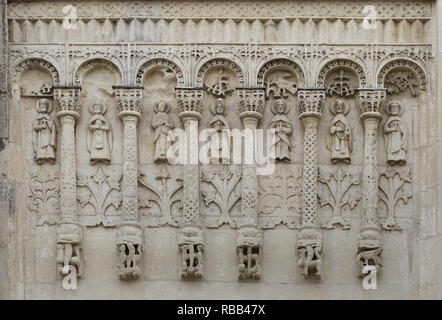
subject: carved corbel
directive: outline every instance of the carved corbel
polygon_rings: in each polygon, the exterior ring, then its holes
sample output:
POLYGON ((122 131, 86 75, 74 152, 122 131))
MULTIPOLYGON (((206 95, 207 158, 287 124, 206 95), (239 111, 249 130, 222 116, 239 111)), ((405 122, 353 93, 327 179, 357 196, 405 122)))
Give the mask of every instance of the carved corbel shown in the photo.
POLYGON ((204 241, 202 233, 202 226, 199 214, 199 176, 198 153, 198 123, 201 118, 202 107, 203 87, 181 87, 176 89, 176 96, 180 111, 179 116, 183 123, 186 135, 186 145, 187 151, 183 171, 183 217, 178 236, 177 242, 181 258, 181 265, 180 276, 184 279, 199 279, 203 277, 204 269, 203 263, 204 241))
POLYGON ((82 230, 78 222, 76 202, 76 161, 75 148, 76 144, 75 137, 75 125, 80 116, 80 87, 70 86, 54 86, 53 89, 57 113, 61 126, 60 174, 60 212, 61 218, 58 225, 56 242, 57 246, 57 253, 56 262, 60 273, 64 277, 70 274, 71 283, 75 282, 74 277, 81 277, 82 273, 82 259, 81 254, 82 230))
POLYGON ((243 172, 242 179, 242 217, 240 221, 237 240, 237 252, 239 260, 238 270, 239 279, 245 280, 250 279, 257 280, 261 278, 262 237, 258 227, 258 181, 256 168, 254 135, 259 121, 262 117, 264 107, 265 93, 265 87, 238 87, 237 90, 240 100, 239 107, 239 115, 243 123, 245 140, 244 147, 243 172))
POLYGON ((322 238, 320 230, 317 224, 317 186, 318 174, 317 131, 319 122, 322 117, 322 113, 324 108, 325 93, 325 89, 321 88, 301 88, 298 92, 298 97, 299 117, 304 126, 304 157, 303 180, 303 205, 301 223, 297 239, 296 249, 299 255, 298 266, 303 270, 302 273, 306 278, 313 276, 320 278, 322 273, 322 260, 321 256, 322 246, 322 238))
POLYGON ((139 278, 141 273, 139 264, 143 248, 142 230, 138 218, 138 183, 137 124, 141 116, 142 87, 124 86, 115 86, 113 87, 119 113, 118 115, 123 123, 123 176, 122 197, 123 211, 120 225, 118 226, 116 240, 117 251, 119 255, 117 268, 120 279, 135 279, 139 278))
POLYGON ((377 156, 377 134, 379 123, 382 118, 381 113, 383 109, 386 96, 386 89, 359 89, 359 98, 360 118, 364 125, 365 132, 364 143, 364 158, 362 178, 362 224, 358 243, 357 258, 358 263, 361 268, 360 276, 362 277, 369 272, 367 267, 374 266, 378 273, 382 265, 381 254, 383 249, 382 244, 382 238, 378 215, 378 179, 377 156))

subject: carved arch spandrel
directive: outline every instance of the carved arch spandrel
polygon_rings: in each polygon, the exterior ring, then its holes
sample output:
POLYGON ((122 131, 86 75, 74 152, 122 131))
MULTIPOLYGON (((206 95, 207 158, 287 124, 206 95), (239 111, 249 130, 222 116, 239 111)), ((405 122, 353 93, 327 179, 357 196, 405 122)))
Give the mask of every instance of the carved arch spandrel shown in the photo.
POLYGON ((145 75, 153 68, 157 66, 161 66, 166 67, 173 71, 177 80, 177 86, 184 86, 186 82, 185 81, 185 76, 183 71, 183 67, 176 62, 168 58, 154 58, 142 62, 138 64, 138 67, 134 70, 136 70, 135 77, 135 84, 142 87, 145 75))
POLYGON ((345 69, 353 71, 357 75, 358 79, 358 87, 363 87, 361 88, 367 87, 367 75, 366 71, 362 65, 358 62, 349 59, 343 58, 337 58, 326 62, 322 64, 319 70, 318 75, 316 81, 316 87, 324 87, 327 74, 332 71, 336 69, 345 69))
POLYGON ((114 62, 104 58, 93 58, 82 62, 75 68, 75 72, 73 74, 73 81, 74 85, 82 86, 82 81, 87 72, 92 69, 98 67, 103 67, 107 69, 112 72, 116 72, 118 75, 120 83, 116 83, 116 85, 123 83, 123 79, 124 75, 123 68, 114 62))
POLYGON ((57 68, 53 62, 49 62, 48 60, 40 58, 27 58, 22 60, 15 65, 12 69, 13 70, 12 75, 12 84, 17 86, 21 75, 24 71, 34 68, 42 69, 47 71, 51 74, 53 82, 56 85, 60 84, 60 74, 57 68))
POLYGON ((384 87, 387 85, 388 77, 391 72, 404 70, 412 72, 416 78, 417 83, 416 84, 420 90, 425 91, 428 83, 428 77, 424 67, 419 63, 413 60, 408 59, 404 58, 398 58, 396 59, 390 60, 382 64, 378 69, 376 80, 377 82, 377 87, 384 87))
POLYGON ((208 60, 201 64, 201 66, 197 69, 196 78, 196 86, 203 86, 203 80, 205 75, 208 70, 214 67, 224 67, 232 70, 236 75, 238 79, 238 86, 245 86, 247 83, 245 69, 241 67, 238 63, 230 59, 224 58, 212 58, 208 60))
POLYGON ((306 74, 304 70, 299 63, 287 58, 276 58, 269 60, 265 61, 258 69, 257 78, 257 86, 264 86, 267 75, 272 71, 278 69, 288 69, 293 70, 297 78, 297 82, 298 86, 305 84, 306 80, 306 74))

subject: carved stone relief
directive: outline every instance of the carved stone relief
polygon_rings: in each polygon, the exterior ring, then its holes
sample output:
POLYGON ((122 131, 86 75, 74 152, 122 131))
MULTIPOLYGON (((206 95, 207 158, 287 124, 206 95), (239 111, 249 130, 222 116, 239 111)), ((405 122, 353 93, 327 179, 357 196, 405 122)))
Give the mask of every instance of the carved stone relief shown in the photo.
POLYGON ((233 228, 237 227, 236 217, 232 216, 232 208, 238 203, 241 198, 241 186, 240 182, 241 178, 241 174, 236 167, 231 167, 227 165, 213 165, 202 169, 201 180, 202 181, 201 190, 202 199, 206 207, 209 207, 212 203, 217 207, 216 211, 216 215, 211 214, 207 214, 205 218, 205 226, 208 228, 217 228, 224 224, 228 224, 233 228))
POLYGON ((332 211, 332 215, 321 227, 325 229, 335 229, 337 225, 342 227, 342 229, 347 230, 351 228, 351 224, 349 220, 343 216, 343 211, 346 206, 351 210, 355 208, 358 202, 361 198, 361 193, 359 188, 356 187, 360 185, 360 180, 357 173, 349 173, 343 170, 342 165, 339 165, 336 171, 329 171, 326 169, 320 169, 318 180, 320 182, 318 196, 320 206, 329 206, 332 211))
POLYGON ((142 209, 147 208, 148 210, 144 213, 150 218, 146 226, 155 227, 168 225, 174 227, 179 227, 179 217, 182 210, 182 196, 180 192, 183 186, 182 177, 173 178, 165 166, 161 166, 156 169, 155 180, 151 179, 146 179, 144 174, 140 173, 138 178, 139 186, 139 208, 142 209))
POLYGON ((402 229, 397 220, 396 213, 397 207, 401 201, 405 206, 412 196, 410 187, 411 181, 411 174, 409 168, 400 169, 399 171, 389 165, 386 170, 379 175, 379 203, 384 205, 386 210, 386 218, 382 223, 382 228, 385 230, 401 231, 402 229))
POLYGON ((49 115, 53 108, 51 101, 47 99, 41 99, 37 101, 36 110, 38 114, 33 124, 33 145, 35 154, 35 158, 38 164, 41 164, 45 162, 55 163, 56 155, 55 156, 56 144, 56 126, 54 121, 49 115))
POLYGON ((90 154, 90 162, 93 164, 100 162, 103 162, 109 164, 111 161, 111 154, 113 146, 113 141, 112 130, 111 126, 109 122, 104 116, 107 110, 107 105, 99 103, 95 103, 90 105, 89 110, 92 115, 89 120, 88 127, 87 144, 88 150, 90 154))
POLYGON ((154 161, 156 162, 167 161, 167 152, 170 147, 173 140, 170 131, 175 127, 173 122, 168 114, 170 109, 169 105, 165 101, 161 101, 154 104, 154 110, 155 114, 152 120, 152 127, 154 130, 154 144, 155 148, 154 153, 154 161))
POLYGON ((330 112, 335 116, 332 120, 331 124, 327 138, 327 147, 331 152, 331 162, 336 163, 342 161, 345 163, 351 163, 351 154, 353 150, 353 144, 352 129, 349 122, 345 116, 349 113, 349 106, 343 100, 337 99, 334 104, 330 105, 330 112))
POLYGON ((292 149, 292 145, 290 139, 293 132, 293 128, 286 114, 289 112, 289 108, 283 99, 277 99, 271 109, 274 115, 269 125, 268 129, 272 129, 275 130, 275 140, 274 144, 275 152, 275 160, 290 163, 291 159, 290 153, 292 149))
POLYGON ((104 227, 115 226, 115 218, 106 215, 106 210, 112 205, 116 210, 120 207, 122 200, 120 184, 122 177, 121 173, 120 175, 113 177, 104 171, 103 167, 97 167, 96 173, 86 176, 78 175, 77 182, 77 198, 82 207, 91 206, 95 214, 93 218, 86 222, 86 226, 98 226, 102 224, 104 227))
POLYGON ((32 172, 30 174, 30 179, 28 201, 28 208, 31 212, 35 212, 38 218, 37 223, 38 226, 45 225, 53 225, 57 224, 59 217, 58 211, 60 206, 59 183, 59 177, 58 173, 45 168, 43 168, 38 171, 32 172))
POLYGON ((397 164, 406 164, 407 141, 406 140, 407 136, 406 131, 400 117, 403 111, 403 109, 400 104, 396 101, 392 101, 387 105, 386 110, 388 117, 383 129, 386 153, 387 153, 387 162, 392 165, 397 164))
POLYGON ((299 228, 300 222, 300 218, 302 206, 302 170, 298 167, 289 167, 285 165, 276 165, 275 173, 271 175, 260 176, 258 181, 259 189, 259 209, 261 224, 261 228, 266 229, 270 229, 274 228, 278 225, 285 225, 291 229, 299 228))

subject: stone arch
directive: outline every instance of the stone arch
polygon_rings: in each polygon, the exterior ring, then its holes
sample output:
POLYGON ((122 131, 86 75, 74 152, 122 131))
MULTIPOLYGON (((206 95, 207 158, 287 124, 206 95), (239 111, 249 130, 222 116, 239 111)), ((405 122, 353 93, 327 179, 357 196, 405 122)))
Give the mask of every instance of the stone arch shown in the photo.
POLYGON ((172 70, 177 78, 177 82, 178 86, 184 86, 185 84, 184 75, 182 70, 177 63, 167 58, 153 58, 148 60, 141 63, 137 70, 135 78, 135 84, 138 86, 142 86, 144 77, 146 73, 150 69, 155 66, 163 66, 168 68, 172 70))
POLYGON ((196 86, 203 86, 203 79, 205 74, 210 68, 220 66, 224 66, 233 70, 237 77, 238 78, 239 86, 246 86, 246 81, 244 73, 240 66, 232 60, 225 58, 215 58, 205 61, 198 70, 196 78, 196 86))
POLYGON ((75 72, 74 73, 73 84, 76 85, 80 85, 81 83, 81 79, 87 71, 88 71, 94 67, 99 66, 103 66, 107 69, 113 71, 117 71, 122 82, 123 78, 123 74, 122 69, 116 64, 114 62, 104 58, 93 58, 83 62, 77 67, 75 72))
POLYGON ((267 73, 273 69, 280 67, 287 67, 293 70, 298 78, 301 84, 305 83, 305 73, 298 63, 290 59, 286 58, 274 58, 263 63, 258 70, 257 77, 257 86, 264 86, 265 76, 266 78, 267 73))
POLYGON ((367 87, 367 79, 366 74, 363 67, 358 63, 352 60, 345 58, 339 58, 328 61, 323 65, 318 74, 316 83, 318 87, 325 87, 325 80, 327 73, 335 69, 339 68, 343 68, 348 69, 352 71, 357 75, 359 82, 359 87, 367 87))
POLYGON ((53 63, 41 58, 27 58, 17 63, 13 69, 12 78, 12 83, 18 85, 18 81, 22 73, 26 70, 28 70, 34 67, 47 70, 51 75, 53 80, 53 84, 58 85, 60 84, 60 76, 59 72, 53 63))
POLYGON ((403 58, 399 58, 391 60, 384 63, 379 69, 376 79, 378 87, 385 87, 385 79, 388 74, 392 71, 396 69, 407 69, 413 72, 418 80, 420 89, 422 90, 426 90, 426 85, 428 81, 427 75, 424 68, 419 64, 415 61, 409 59, 403 58))

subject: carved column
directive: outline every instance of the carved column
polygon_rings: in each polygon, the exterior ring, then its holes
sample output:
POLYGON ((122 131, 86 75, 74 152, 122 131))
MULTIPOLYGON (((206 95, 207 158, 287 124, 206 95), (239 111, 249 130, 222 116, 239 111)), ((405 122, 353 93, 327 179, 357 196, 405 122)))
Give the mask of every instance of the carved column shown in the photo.
POLYGON ((244 145, 243 164, 242 187, 242 219, 239 228, 237 240, 237 251, 239 259, 239 279, 260 279, 261 275, 262 236, 258 228, 257 193, 257 187, 258 183, 255 158, 255 131, 263 113, 265 94, 265 87, 239 87, 237 90, 240 100, 239 109, 239 114, 243 123, 244 131, 244 145))
POLYGON ((139 263, 143 249, 142 230, 138 218, 138 199, 137 195, 138 181, 138 173, 137 132, 137 125, 141 115, 142 87, 118 86, 113 86, 114 91, 120 118, 123 124, 123 174, 122 201, 123 211, 120 225, 118 226, 116 244, 119 255, 118 266, 118 274, 121 279, 136 279, 141 275, 139 263))
POLYGON ((72 279, 75 271, 78 278, 82 277, 82 265, 81 250, 82 230, 78 222, 76 202, 76 184, 75 125, 80 116, 80 87, 66 86, 54 86, 53 91, 56 104, 57 113, 61 126, 60 172, 60 206, 61 218, 58 225, 56 242, 57 246, 57 255, 56 260, 59 272, 64 276, 71 274, 71 284, 77 279, 72 279))
POLYGON ((204 270, 203 265, 204 242, 202 234, 202 227, 199 210, 199 189, 198 140, 198 124, 201 117, 202 108, 203 88, 197 87, 191 87, 189 88, 176 88, 176 95, 178 104, 180 108, 180 112, 179 116, 183 123, 186 135, 186 154, 183 172, 183 217, 181 226, 178 237, 178 245, 181 256, 181 269, 180 274, 181 278, 189 278, 197 279, 202 278, 204 270))
POLYGON ((364 158, 362 178, 362 224, 359 238, 357 259, 361 269, 360 277, 369 272, 363 268, 367 266, 375 266, 377 272, 382 265, 380 256, 382 252, 382 238, 377 209, 378 207, 378 180, 377 157, 377 134, 379 123, 382 118, 381 113, 383 109, 386 96, 386 89, 359 89, 359 105, 361 114, 360 118, 364 125, 365 132, 364 143, 364 158))
POLYGON ((322 270, 322 261, 321 257, 322 245, 322 239, 320 230, 317 224, 317 189, 318 167, 317 142, 317 131, 319 122, 322 117, 325 95, 325 90, 317 88, 307 88, 298 90, 298 95, 299 117, 303 123, 304 127, 304 156, 303 179, 303 201, 302 220, 298 235, 296 247, 299 255, 298 266, 303 269, 302 273, 307 278, 311 275, 321 278, 322 270))

